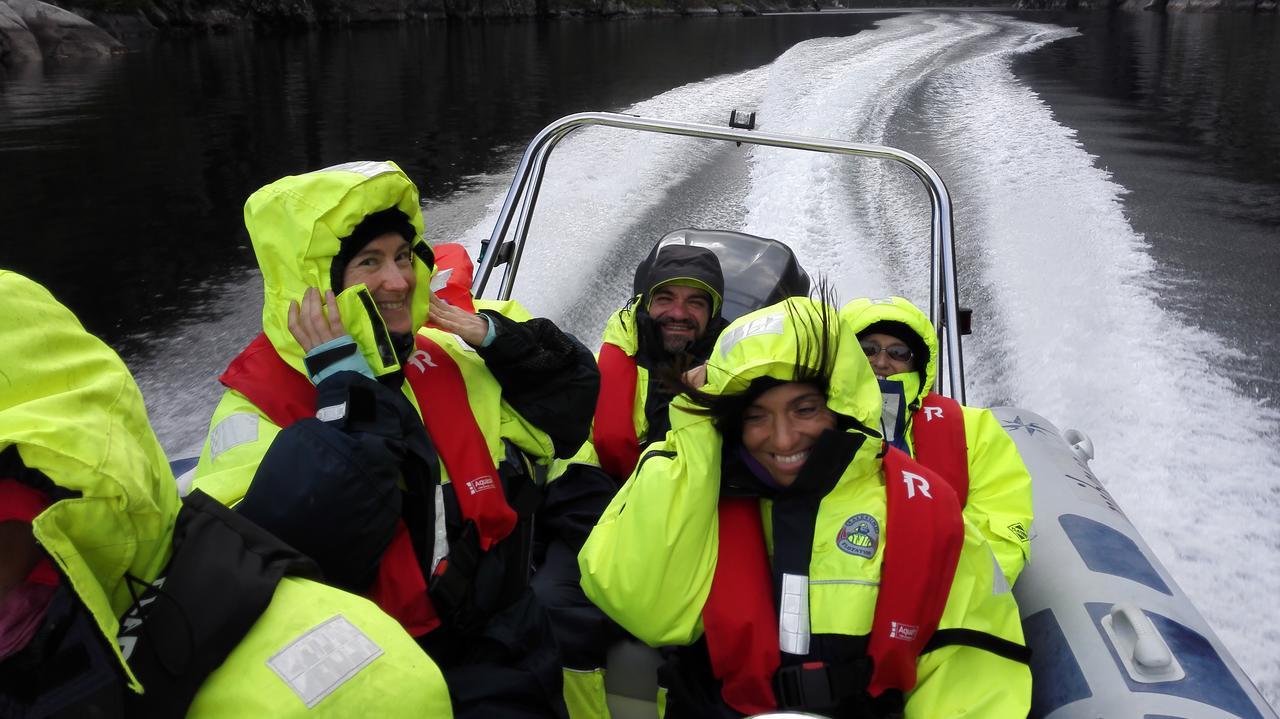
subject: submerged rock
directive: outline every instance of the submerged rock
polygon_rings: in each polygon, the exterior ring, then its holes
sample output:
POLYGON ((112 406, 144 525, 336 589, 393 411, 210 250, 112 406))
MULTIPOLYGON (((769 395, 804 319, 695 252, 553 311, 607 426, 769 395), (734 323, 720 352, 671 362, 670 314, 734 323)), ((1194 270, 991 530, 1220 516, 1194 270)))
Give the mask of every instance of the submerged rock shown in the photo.
MULTIPOLYGON (((39 54, 45 58, 80 58, 106 56, 125 52, 125 46, 105 31, 79 15, 38 0, 0 0, 0 6, 9 10, 3 17, 17 17, 29 35, 33 37, 39 49, 39 54)), ((24 43, 22 29, 8 27, 4 20, 0 23, 0 44, 24 43)), ((16 55, 14 60, 8 60, 5 64, 16 64, 16 55)))
POLYGON ((17 12, 4 2, 0 2, 0 65, 9 66, 39 61, 43 58, 35 37, 17 12))

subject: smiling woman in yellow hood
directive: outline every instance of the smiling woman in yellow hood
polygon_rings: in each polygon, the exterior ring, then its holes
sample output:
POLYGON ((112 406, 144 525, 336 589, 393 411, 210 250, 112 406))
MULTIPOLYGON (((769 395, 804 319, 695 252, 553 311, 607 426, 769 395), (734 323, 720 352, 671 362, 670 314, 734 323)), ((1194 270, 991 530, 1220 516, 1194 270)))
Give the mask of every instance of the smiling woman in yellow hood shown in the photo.
POLYGON ((423 241, 418 193, 412 181, 392 162, 353 162, 275 180, 252 194, 245 206, 245 220, 264 278, 263 331, 231 363, 220 379, 227 388, 212 418, 193 484, 314 560, 329 583, 370 598, 396 618, 443 669, 460 716, 497 717, 515 710, 554 716, 562 703, 556 682, 554 643, 528 585, 528 537, 538 496, 532 465, 572 452, 585 439, 599 385, 591 353, 548 321, 503 303, 450 304, 430 293, 435 256, 423 241))
POLYGON ((741 716, 779 710, 808 711, 830 716, 929 718, 1026 716, 1030 702, 1030 681, 1016 605, 999 578, 982 535, 962 521, 954 495, 935 486, 932 495, 912 491, 928 472, 895 451, 888 455, 879 432, 880 393, 864 355, 841 336, 834 307, 806 298, 793 298, 738 318, 721 334, 706 364, 705 383, 672 402, 670 433, 645 451, 636 469, 604 513, 578 556, 585 594, 628 631, 652 646, 676 645, 658 675, 667 688, 667 717, 741 716), (777 438, 780 462, 749 464, 757 420, 777 438), (977 635, 1011 652, 1001 655, 953 638, 977 635), (882 665, 902 671, 901 677, 879 679, 882 665), (908 589, 901 580, 910 576, 924 580, 908 589), (947 534, 931 532, 930 527, 949 526, 947 534), (911 608, 927 604, 933 609, 912 613, 911 608), (791 398, 778 405, 769 396, 791 398), (799 459, 799 472, 786 471, 799 459), (894 626, 909 630, 893 637, 894 626))
MULTIPOLYGON (((979 529, 989 542, 1008 583, 1012 586, 1028 560, 1033 510, 1031 477, 1013 442, 989 409, 959 405, 960 417, 946 418, 942 407, 930 407, 936 416, 955 423, 944 425, 957 434, 953 444, 961 449, 954 461, 961 472, 967 469, 967 498, 963 503, 965 517, 979 529)), ((886 330, 903 339, 913 349, 912 370, 884 377, 878 382, 887 395, 903 394, 905 406, 892 419, 886 418, 886 432, 890 438, 897 436, 910 454, 929 466, 921 451, 923 433, 917 432, 922 405, 935 396, 932 392, 939 366, 938 339, 926 313, 901 296, 876 299, 862 298, 849 302, 839 312, 849 351, 857 351, 859 339, 886 330)))
POLYGON ((334 166, 321 171, 283 178, 256 191, 245 204, 244 217, 264 280, 263 330, 281 357, 294 368, 304 373, 303 350, 288 328, 289 304, 299 301, 309 288, 335 292, 343 323, 356 342, 376 377, 396 369, 399 363, 386 351, 392 346, 385 326, 367 287, 360 283, 346 288, 333 286, 333 265, 342 254, 343 242, 370 214, 389 209, 399 210, 415 231, 409 247, 419 261, 412 262, 415 279, 411 301, 412 331, 419 329, 427 319, 434 264, 431 251, 422 237, 423 223, 417 188, 395 163, 358 161, 334 166))
MULTIPOLYGON (((116 353, 91 334, 43 288, 18 274, 0 270, 0 433, 0 482, 15 482, 41 496, 45 506, 30 521, 30 533, 55 571, 56 590, 45 608, 39 629, 0 664, 0 716, 42 716, 349 716, 361 711, 390 716, 449 716, 448 696, 438 670, 394 620, 363 599, 292 575, 309 573, 307 560, 201 495, 180 502, 171 470, 148 422, 140 391, 116 353), (317 685, 315 673, 284 665, 305 650, 329 669, 346 668, 347 677, 317 685), (317 640, 349 640, 360 660, 314 653, 317 640), (238 547, 255 561, 235 561, 219 550, 238 547)), ((15 588, 0 585, 0 607, 16 612, 3 601, 15 588)), ((11 557, 15 547, 2 546, 0 556, 11 557)))

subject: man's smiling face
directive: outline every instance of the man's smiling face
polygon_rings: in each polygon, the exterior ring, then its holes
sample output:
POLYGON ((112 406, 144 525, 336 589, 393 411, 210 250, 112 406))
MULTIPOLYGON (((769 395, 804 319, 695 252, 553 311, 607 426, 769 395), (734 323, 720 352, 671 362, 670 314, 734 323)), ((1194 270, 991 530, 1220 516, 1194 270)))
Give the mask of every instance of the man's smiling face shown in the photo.
POLYGON ((712 305, 711 297, 705 290, 678 284, 667 284, 655 290, 650 301, 648 311, 660 330, 664 351, 673 354, 684 351, 703 336, 709 323, 712 305))

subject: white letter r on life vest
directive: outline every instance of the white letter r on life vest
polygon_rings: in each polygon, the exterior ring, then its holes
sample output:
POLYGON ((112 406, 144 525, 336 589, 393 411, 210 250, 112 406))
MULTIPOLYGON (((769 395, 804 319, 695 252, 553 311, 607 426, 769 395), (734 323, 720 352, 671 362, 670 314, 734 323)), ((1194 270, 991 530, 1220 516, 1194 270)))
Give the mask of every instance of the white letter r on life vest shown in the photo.
POLYGON ((903 480, 906 485, 908 499, 914 498, 918 486, 920 494, 929 499, 933 499, 929 491, 930 486, 928 481, 923 476, 907 471, 903 471, 903 480))
POLYGON ((430 354, 420 349, 416 349, 409 357, 409 362, 417 369, 421 372, 424 372, 428 366, 434 368, 438 366, 431 360, 430 354))
POLYGON ((926 420, 931 422, 935 416, 940 419, 943 418, 943 410, 941 407, 929 406, 924 407, 926 420))

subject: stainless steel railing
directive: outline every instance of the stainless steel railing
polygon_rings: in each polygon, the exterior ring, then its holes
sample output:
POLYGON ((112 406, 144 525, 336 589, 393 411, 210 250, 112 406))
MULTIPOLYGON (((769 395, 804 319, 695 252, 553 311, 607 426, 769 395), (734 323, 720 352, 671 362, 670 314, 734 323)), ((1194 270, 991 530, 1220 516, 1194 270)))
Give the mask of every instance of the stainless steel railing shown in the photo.
POLYGON ((597 126, 826 153, 891 160, 910 168, 925 186, 932 207, 931 230, 930 318, 938 334, 941 351, 937 390, 963 403, 965 396, 950 196, 940 176, 918 157, 892 147, 731 128, 610 113, 580 113, 561 118, 544 128, 528 145, 519 164, 480 263, 473 286, 476 296, 482 295, 497 264, 507 265, 497 296, 507 300, 512 291, 546 167, 552 151, 565 136, 582 127, 597 126))

